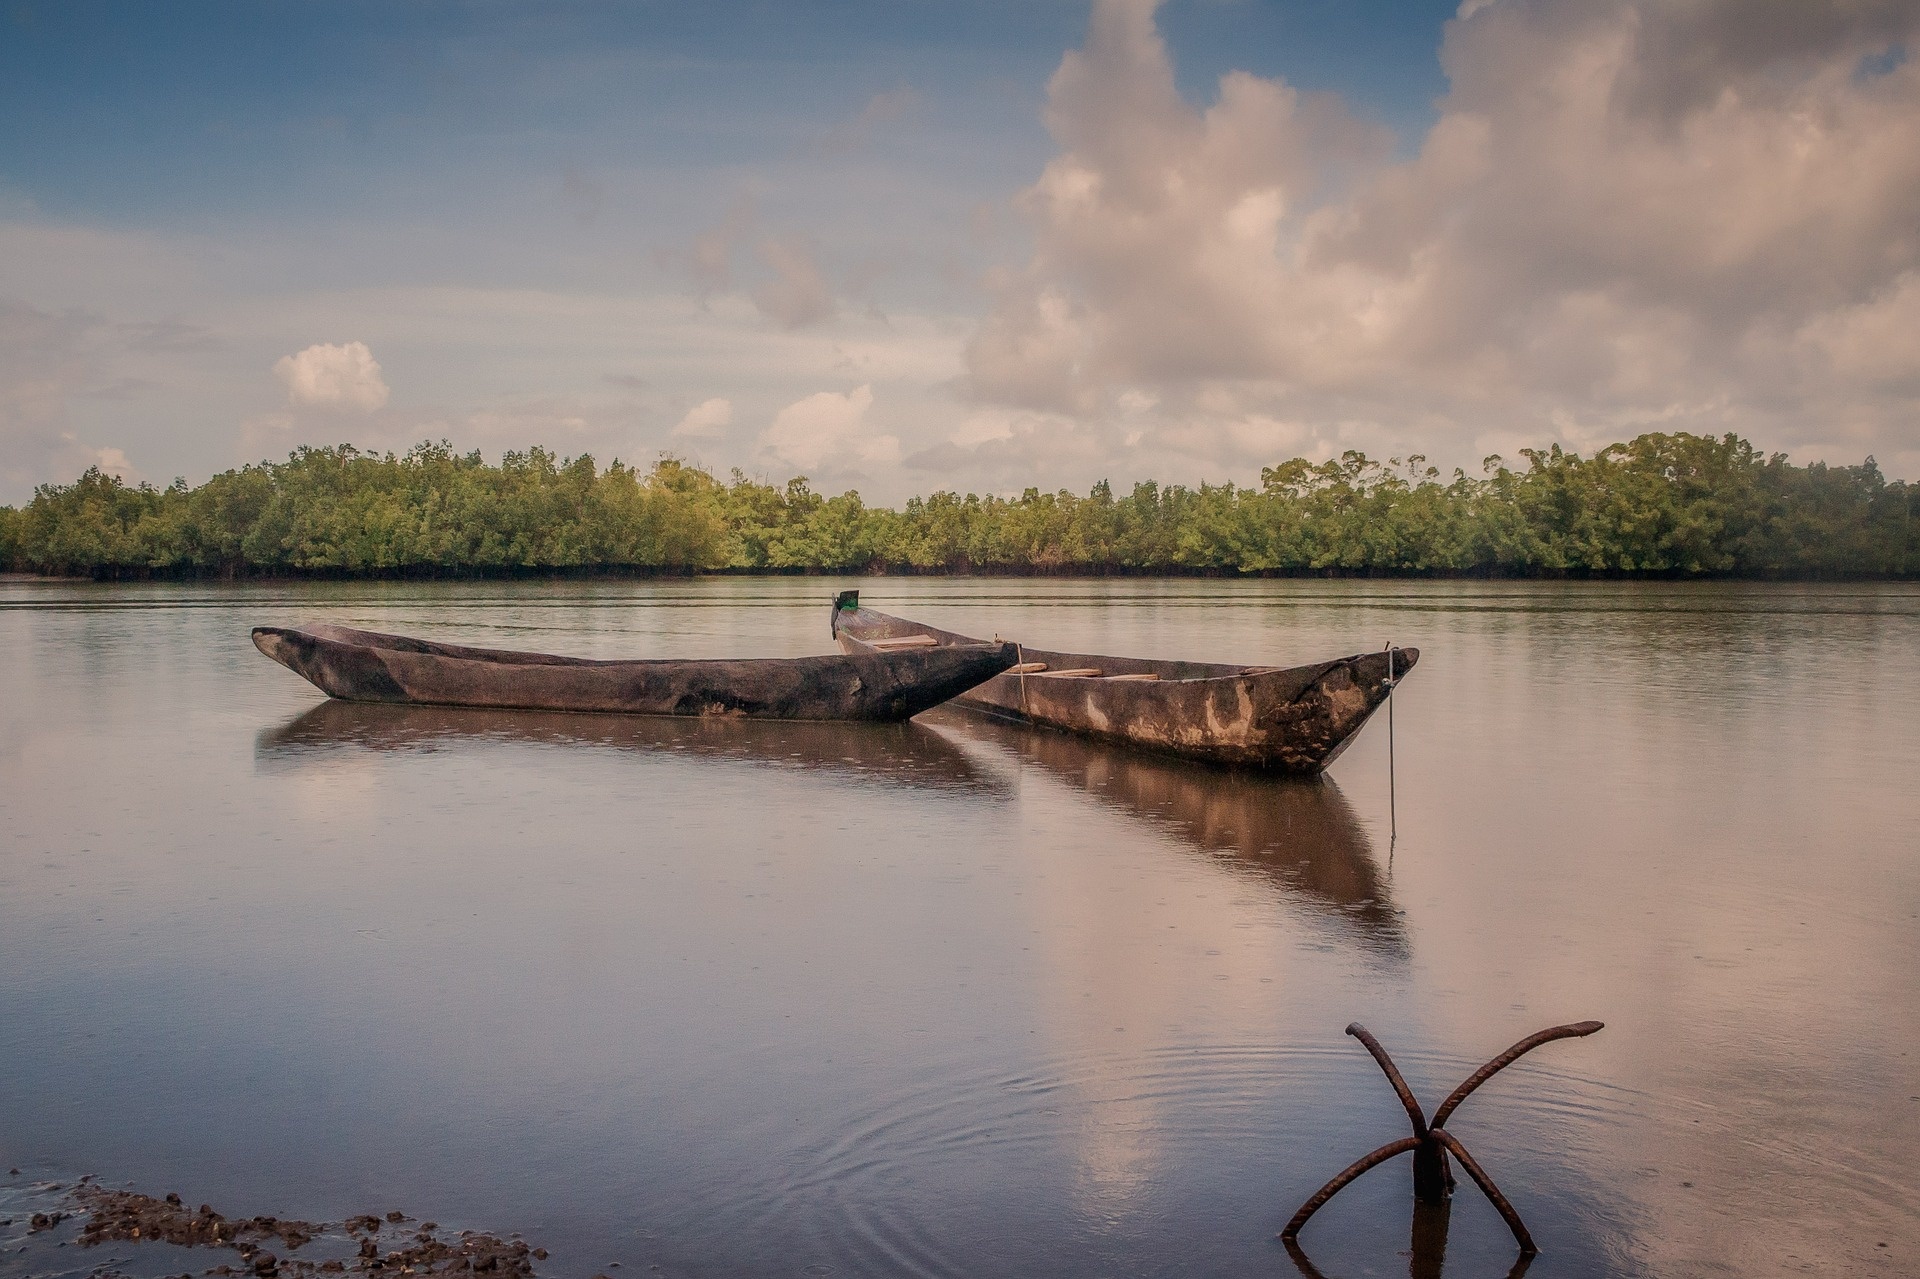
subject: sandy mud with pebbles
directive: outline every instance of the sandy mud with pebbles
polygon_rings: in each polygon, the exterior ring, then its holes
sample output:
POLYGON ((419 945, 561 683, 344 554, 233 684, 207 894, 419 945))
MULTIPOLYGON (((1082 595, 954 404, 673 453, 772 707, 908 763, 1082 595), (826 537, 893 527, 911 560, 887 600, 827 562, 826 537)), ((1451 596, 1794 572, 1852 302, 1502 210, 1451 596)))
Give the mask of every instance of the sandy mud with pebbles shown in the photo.
POLYGON ((0 1184, 0 1276, 34 1276, 38 1279, 192 1279, 196 1276, 241 1276, 247 1279, 302 1279, 338 1275, 424 1276, 460 1275, 507 1279, 535 1276, 548 1253, 519 1239, 470 1230, 451 1231, 396 1211, 355 1216, 339 1223, 225 1214, 204 1203, 192 1207, 174 1192, 156 1197, 133 1189, 106 1187, 89 1177, 72 1184, 24 1180, 14 1169, 0 1184))

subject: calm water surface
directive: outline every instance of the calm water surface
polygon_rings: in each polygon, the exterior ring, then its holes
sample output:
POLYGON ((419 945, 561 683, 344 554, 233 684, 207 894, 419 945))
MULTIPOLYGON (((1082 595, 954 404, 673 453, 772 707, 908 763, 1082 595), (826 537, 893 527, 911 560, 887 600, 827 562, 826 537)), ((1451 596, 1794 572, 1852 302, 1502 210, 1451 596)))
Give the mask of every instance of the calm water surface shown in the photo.
MULTIPOLYGON (((83 1172, 239 1212, 327 1219, 388 1208, 544 1243, 554 1275, 1292 1275, 1274 1235, 1300 1200, 1353 1157, 1406 1131, 1391 1091, 1343 1026, 1358 1018, 1379 1033, 1429 1107, 1480 1060, 1544 1024, 1598 1017, 1603 1034, 1546 1047, 1475 1096, 1451 1124, 1514 1199, 1544 1249, 1532 1276, 1920 1273, 1920 590, 1911 586, 863 581, 866 602, 958 629, 1062 648, 1263 663, 1308 661, 1395 641, 1424 655, 1396 700, 1397 840, 1390 839, 1387 723, 1377 719, 1320 784, 1274 782, 1180 766, 937 712, 905 727, 739 725, 335 705, 251 649, 249 626, 312 619, 585 655, 690 656, 827 652, 830 580, 719 580, 664 584, 142 586, 0 583, 0 1164, 0 1212, 83 1172)), ((1445 1228, 1414 1240, 1405 1160, 1343 1192, 1302 1237, 1321 1275, 1502 1275, 1514 1256, 1501 1221, 1464 1179, 1445 1228)), ((0 1229, 0 1273, 85 1272, 103 1258, 31 1245, 18 1222, 0 1229)))

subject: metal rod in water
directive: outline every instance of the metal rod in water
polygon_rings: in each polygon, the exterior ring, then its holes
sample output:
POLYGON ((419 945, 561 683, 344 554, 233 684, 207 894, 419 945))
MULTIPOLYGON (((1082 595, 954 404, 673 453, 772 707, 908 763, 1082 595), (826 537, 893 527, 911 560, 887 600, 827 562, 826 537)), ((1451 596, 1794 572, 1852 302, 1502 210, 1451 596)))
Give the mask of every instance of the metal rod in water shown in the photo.
POLYGON ((1586 1021, 1551 1027, 1524 1038, 1474 1072, 1451 1093, 1428 1120, 1385 1048, 1358 1022, 1348 1025, 1346 1033, 1361 1041, 1380 1066, 1408 1114, 1413 1135, 1380 1147, 1345 1168, 1304 1203, 1282 1230, 1280 1238, 1291 1246, 1309 1219, 1346 1186, 1377 1165, 1408 1151, 1414 1152, 1414 1188, 1417 1203, 1443 1204, 1454 1186, 1447 1163, 1448 1155, 1459 1161, 1506 1222, 1520 1250, 1522 1262, 1539 1251, 1517 1211, 1463 1144, 1441 1126, 1467 1097, 1496 1074, 1533 1049, 1554 1040, 1591 1035, 1604 1028, 1600 1021, 1586 1021))

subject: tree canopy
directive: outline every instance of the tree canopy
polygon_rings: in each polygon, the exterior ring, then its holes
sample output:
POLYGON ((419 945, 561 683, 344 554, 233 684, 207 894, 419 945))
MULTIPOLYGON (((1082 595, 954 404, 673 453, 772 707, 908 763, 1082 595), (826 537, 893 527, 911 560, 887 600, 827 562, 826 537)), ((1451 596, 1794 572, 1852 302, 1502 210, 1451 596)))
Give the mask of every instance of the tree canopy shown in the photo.
POLYGON ((505 454, 498 466, 439 442, 378 456, 348 446, 299 448, 286 459, 225 471, 197 487, 133 485, 93 468, 68 485, 41 485, 24 508, 0 507, 0 564, 27 572, 100 576, 428 576, 584 572, 820 571, 1191 574, 1904 576, 1920 573, 1920 487, 1886 479, 1871 458, 1857 466, 1797 465, 1737 438, 1651 433, 1584 457, 1555 447, 1523 451, 1520 465, 1489 457, 1480 476, 1442 475, 1419 456, 1380 462, 1354 451, 1320 464, 1297 458, 1263 469, 1259 486, 1138 484, 1121 496, 1103 481, 1085 496, 1030 488, 1016 498, 939 491, 895 509, 867 507, 855 490, 826 497, 800 476, 776 486, 735 473, 726 481, 667 456, 644 471, 616 462, 602 469, 590 455, 564 459, 537 447, 505 454))

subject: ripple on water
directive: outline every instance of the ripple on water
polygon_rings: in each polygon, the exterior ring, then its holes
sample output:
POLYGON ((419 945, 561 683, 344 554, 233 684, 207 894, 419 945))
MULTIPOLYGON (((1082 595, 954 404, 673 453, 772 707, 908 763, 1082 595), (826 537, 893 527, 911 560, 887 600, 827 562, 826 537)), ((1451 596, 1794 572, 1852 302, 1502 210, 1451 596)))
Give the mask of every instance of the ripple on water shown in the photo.
MULTIPOLYGON (((1065 1237, 1078 1235, 1089 1249, 1120 1232, 1190 1225, 1195 1203, 1224 1196, 1213 1211, 1253 1249, 1266 1247, 1290 1196, 1302 1197, 1371 1143, 1397 1137, 1398 1105, 1370 1058, 1352 1044, 1188 1043, 1037 1060, 1015 1073, 968 1065, 926 1069, 916 1086, 813 1123, 817 1137, 761 1167, 757 1176, 708 1187, 700 1197, 708 1217, 758 1237, 788 1239, 801 1257, 826 1259, 843 1273, 944 1276, 981 1272, 981 1232, 992 1230, 995 1244, 1018 1252, 1024 1218, 1037 1233, 1030 1246, 1059 1257, 1065 1237)), ((1634 1092, 1563 1071, 1515 1068, 1515 1078, 1492 1083, 1462 1114, 1461 1130, 1507 1159, 1523 1146, 1542 1159, 1567 1151, 1570 1136, 1594 1141, 1596 1129, 1621 1127, 1644 1102, 1634 1092)), ((1458 1055, 1412 1052, 1400 1055, 1403 1070, 1416 1079, 1456 1082, 1481 1063, 1458 1055)), ((1429 1109, 1445 1092, 1423 1099, 1429 1109)))

